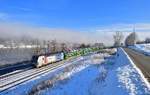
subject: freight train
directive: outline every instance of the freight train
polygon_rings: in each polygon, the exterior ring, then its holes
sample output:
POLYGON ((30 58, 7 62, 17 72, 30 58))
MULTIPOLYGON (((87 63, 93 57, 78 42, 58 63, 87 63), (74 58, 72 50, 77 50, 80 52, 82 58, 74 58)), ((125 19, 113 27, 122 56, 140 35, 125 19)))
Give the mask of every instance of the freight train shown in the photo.
POLYGON ((51 54, 47 54, 35 55, 33 56, 31 61, 34 66, 38 68, 51 63, 57 62, 62 60, 67 59, 71 57, 85 55, 92 52, 99 50, 101 49, 99 48, 85 48, 83 49, 73 50, 69 52, 59 52, 51 54))

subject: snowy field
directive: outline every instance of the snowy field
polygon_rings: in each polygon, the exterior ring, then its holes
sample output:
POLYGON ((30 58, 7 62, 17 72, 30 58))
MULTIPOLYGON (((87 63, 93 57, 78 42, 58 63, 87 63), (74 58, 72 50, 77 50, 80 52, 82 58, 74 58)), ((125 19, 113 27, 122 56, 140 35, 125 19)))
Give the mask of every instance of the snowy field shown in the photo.
POLYGON ((133 49, 146 55, 150 56, 150 44, 137 44, 133 46, 129 46, 129 48, 133 49))
POLYGON ((11 90, 6 93, 1 93, 4 95, 14 95, 14 93, 17 95, 27 95, 25 94, 34 95, 150 95, 150 90, 143 79, 131 63, 129 59, 122 49, 118 49, 118 50, 117 54, 113 56, 109 56, 108 54, 97 54, 89 56, 85 56, 78 59, 78 60, 82 59, 81 61, 77 61, 67 66, 63 66, 65 67, 52 72, 52 74, 49 74, 45 76, 41 77, 43 79, 37 79, 23 85, 17 87, 11 90), (105 56, 105 60, 103 59, 105 56))

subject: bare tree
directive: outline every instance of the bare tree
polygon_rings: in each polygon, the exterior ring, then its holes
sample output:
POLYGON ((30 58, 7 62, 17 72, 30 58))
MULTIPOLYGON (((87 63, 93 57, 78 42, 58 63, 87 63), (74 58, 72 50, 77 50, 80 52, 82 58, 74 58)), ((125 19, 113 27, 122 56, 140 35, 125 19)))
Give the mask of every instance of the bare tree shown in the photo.
POLYGON ((52 40, 51 42, 52 48, 52 52, 56 52, 56 47, 57 43, 56 40, 52 40))
POLYGON ((121 41, 123 40, 123 36, 122 32, 118 31, 117 32, 116 30, 115 35, 113 35, 114 41, 114 46, 118 47, 119 46, 121 45, 121 41))
POLYGON ((137 40, 137 34, 134 32, 131 33, 127 36, 125 41, 125 45, 128 46, 136 44, 137 40))
POLYGON ((0 39, 0 44, 5 44, 6 40, 7 39, 1 38, 0 39))
POLYGON ((83 42, 80 46, 80 48, 86 48, 86 46, 83 42))
POLYGON ((61 49, 62 51, 66 51, 67 45, 65 43, 61 43, 61 49))
POLYGON ((78 49, 80 46, 80 44, 78 43, 74 43, 72 47, 72 49, 78 49))
POLYGON ((34 54, 38 55, 39 54, 41 53, 41 49, 39 39, 35 39, 31 42, 34 44, 35 44, 35 48, 33 48, 34 54))
POLYGON ((103 48, 104 47, 104 43, 96 43, 95 42, 94 47, 99 48, 103 48))

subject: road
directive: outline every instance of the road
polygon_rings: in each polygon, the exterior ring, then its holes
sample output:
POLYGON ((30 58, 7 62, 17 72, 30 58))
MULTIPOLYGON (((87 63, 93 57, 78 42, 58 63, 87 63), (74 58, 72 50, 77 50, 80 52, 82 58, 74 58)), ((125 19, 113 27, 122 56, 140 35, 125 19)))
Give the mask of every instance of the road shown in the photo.
POLYGON ((143 54, 128 48, 124 48, 124 49, 126 52, 130 57, 133 61, 137 67, 139 67, 143 74, 144 74, 145 78, 147 78, 150 83, 150 56, 147 56, 143 54))

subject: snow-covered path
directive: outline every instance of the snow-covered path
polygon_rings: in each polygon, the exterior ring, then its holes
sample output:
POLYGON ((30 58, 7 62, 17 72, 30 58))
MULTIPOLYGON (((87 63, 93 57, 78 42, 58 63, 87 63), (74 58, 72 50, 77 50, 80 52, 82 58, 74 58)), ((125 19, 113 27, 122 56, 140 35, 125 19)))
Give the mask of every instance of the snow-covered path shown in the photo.
POLYGON ((102 64, 93 64, 89 63, 90 65, 82 70, 82 71, 76 73, 68 78, 64 80, 62 80, 56 83, 54 86, 41 91, 39 94, 44 95, 150 95, 150 91, 137 71, 132 65, 130 62, 130 61, 127 56, 122 49, 119 49, 117 55, 117 56, 108 59, 102 64))

